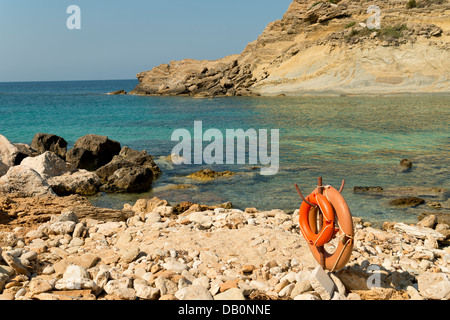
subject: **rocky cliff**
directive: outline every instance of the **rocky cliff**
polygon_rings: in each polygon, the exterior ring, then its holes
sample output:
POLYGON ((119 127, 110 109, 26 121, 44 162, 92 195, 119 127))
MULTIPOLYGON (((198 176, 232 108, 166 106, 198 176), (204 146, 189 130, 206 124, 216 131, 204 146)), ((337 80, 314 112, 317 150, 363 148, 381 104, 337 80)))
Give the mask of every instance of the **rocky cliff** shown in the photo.
POLYGON ((349 94, 439 92, 450 92, 450 0, 383 0, 379 1, 339 0, 322 1, 294 0, 281 20, 270 23, 259 37, 248 45, 242 53, 213 61, 188 59, 161 65, 137 75, 139 83, 131 94, 213 96, 268 95, 296 95, 304 93, 345 93, 349 94), (375 20, 376 11, 367 11, 371 5, 378 6, 380 14, 378 27, 375 20))

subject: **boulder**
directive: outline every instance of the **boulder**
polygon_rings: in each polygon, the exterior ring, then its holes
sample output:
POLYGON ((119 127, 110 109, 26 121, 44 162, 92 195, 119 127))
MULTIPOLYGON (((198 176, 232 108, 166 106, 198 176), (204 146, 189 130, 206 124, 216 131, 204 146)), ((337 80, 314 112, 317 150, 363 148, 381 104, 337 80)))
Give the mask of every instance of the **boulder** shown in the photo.
POLYGON ((156 164, 153 159, 145 150, 141 151, 135 150, 126 146, 124 146, 117 157, 123 158, 122 159, 136 164, 141 166, 146 167, 151 169, 154 175, 154 177, 158 177, 161 173, 160 169, 156 164))
POLYGON ((94 171, 99 167, 98 164, 98 160, 97 158, 91 151, 79 148, 73 148, 68 151, 66 155, 66 160, 70 163, 71 163, 75 166, 80 169, 86 169, 84 170, 94 171))
POLYGON ((119 142, 111 140, 106 136, 102 136, 93 134, 89 134, 82 137, 77 140, 74 145, 74 149, 83 149, 91 152, 97 161, 96 162, 96 169, 108 163, 112 160, 114 156, 119 154, 121 150, 121 146, 119 142))
POLYGON ((88 196, 94 195, 98 193, 100 189, 101 183, 100 179, 97 174, 82 169, 75 172, 68 172, 60 176, 54 177, 49 179, 48 182, 51 187, 56 194, 60 196, 66 196, 72 194, 77 194, 81 195, 88 196))
POLYGON ((5 136, 1 135, 0 136, 0 161, 4 163, 5 165, 9 166, 13 166, 19 164, 18 161, 19 151, 16 146, 13 145, 5 136))
POLYGON ((100 189, 107 192, 130 192, 137 193, 149 191, 152 185, 153 179, 153 173, 149 168, 145 168, 136 166, 134 167, 126 167, 116 170, 113 174, 109 176, 106 183, 100 189))
POLYGON ((24 159, 21 163, 22 166, 26 166, 34 170, 40 174, 42 178, 46 180, 50 178, 62 175, 70 171, 72 167, 69 165, 57 155, 55 153, 48 151, 36 157, 28 157, 24 159))
POLYGON ((434 300, 450 300, 450 280, 447 274, 443 273, 424 273, 418 277, 418 288, 420 295, 427 299, 434 300))
POLYGON ((131 162, 122 159, 122 158, 118 157, 114 157, 112 161, 107 164, 96 170, 96 173, 100 178, 103 184, 108 182, 108 178, 114 174, 117 170, 124 168, 138 168, 139 166, 131 162))
POLYGON ((9 194, 14 194, 19 197, 36 197, 43 196, 56 195, 55 194, 49 184, 43 179, 39 173, 32 169, 26 166, 19 165, 10 168, 6 174, 0 178, 0 193, 9 194))
POLYGON ((66 154, 67 150, 67 142, 61 137, 57 136, 53 134, 41 133, 37 133, 33 138, 30 147, 41 154, 47 151, 50 151, 62 158, 65 159, 66 154))

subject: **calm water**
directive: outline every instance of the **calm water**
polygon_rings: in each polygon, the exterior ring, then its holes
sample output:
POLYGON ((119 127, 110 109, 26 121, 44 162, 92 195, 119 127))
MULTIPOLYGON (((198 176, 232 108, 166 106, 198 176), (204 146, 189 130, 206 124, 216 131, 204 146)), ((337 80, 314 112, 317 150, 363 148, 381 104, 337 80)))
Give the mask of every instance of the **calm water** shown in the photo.
MULTIPOLYGON (((353 193, 354 186, 381 186, 386 189, 406 186, 426 188, 437 187, 449 188, 450 129, 450 95, 415 95, 360 97, 303 96, 299 97, 255 98, 242 97, 232 98, 199 99, 172 97, 111 96, 103 94, 120 89, 131 90, 138 82, 133 80, 115 81, 53 82, 29 83, 0 83, 0 133, 13 142, 30 143, 36 132, 48 132, 64 137, 71 147, 77 138, 90 133, 105 135, 134 149, 147 150, 157 161, 164 173, 149 194, 113 195, 100 194, 90 199, 96 205, 121 208, 125 202, 132 203, 138 198, 158 196, 175 204, 184 200, 206 204, 217 204, 230 200, 236 208, 256 207, 263 210, 278 208, 290 211, 295 210, 301 204, 293 183, 298 183, 306 195, 313 190, 318 176, 322 176, 325 183, 338 187, 344 178, 347 182, 345 195, 353 214, 373 222, 392 220, 415 221, 418 213, 432 210, 426 205, 412 209, 398 209, 390 207, 386 196, 353 193), (218 128, 225 134, 225 129, 280 129, 280 170, 276 176, 262 176, 250 165, 214 166, 174 166, 165 160, 177 143, 171 141, 172 132, 180 127, 193 131, 194 121, 203 121, 203 129, 218 128), (209 168, 222 171, 227 169, 239 173, 233 177, 200 184, 185 176, 202 168, 209 168), (410 173, 399 170, 399 161, 407 157, 416 165, 410 173), (181 184, 190 184, 191 188, 176 191, 172 187, 181 184)), ((437 197, 421 192, 421 196, 427 200, 444 201, 449 195, 443 192, 437 197)))

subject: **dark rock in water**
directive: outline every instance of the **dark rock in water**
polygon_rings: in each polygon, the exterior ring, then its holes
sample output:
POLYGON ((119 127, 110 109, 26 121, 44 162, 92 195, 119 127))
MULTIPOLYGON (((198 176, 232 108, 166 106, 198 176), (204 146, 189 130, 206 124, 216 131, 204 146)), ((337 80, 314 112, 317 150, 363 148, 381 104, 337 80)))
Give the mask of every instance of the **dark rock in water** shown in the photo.
POLYGON ((121 150, 121 146, 119 142, 111 140, 107 137, 93 134, 89 134, 80 138, 76 141, 74 145, 74 149, 83 149, 91 152, 96 159, 96 163, 93 163, 94 170, 95 170, 105 165, 111 161, 115 155, 119 154, 121 150))
POLYGON ((373 192, 383 192, 384 190, 383 188, 379 186, 367 187, 360 187, 356 186, 358 187, 354 187, 354 193, 358 193, 373 192))
POLYGON ((67 151, 67 142, 61 137, 57 136, 53 134, 41 133, 37 133, 34 137, 31 143, 30 147, 35 150, 40 154, 46 153, 44 152, 49 151, 54 153, 63 159, 65 159, 67 151))
POLYGON ((411 171, 413 167, 413 163, 408 159, 402 159, 400 163, 400 167, 402 170, 402 172, 407 172, 411 171))
POLYGON ((401 159, 400 166, 407 168, 411 168, 413 167, 413 163, 408 159, 403 159, 402 161, 401 159))
POLYGON ((122 89, 123 90, 119 90, 109 93, 111 95, 126 95, 127 93, 126 91, 122 89))
POLYGON ((136 166, 134 167, 126 167, 119 169, 109 176, 106 184, 101 187, 102 190, 108 192, 127 192, 138 193, 142 192, 149 191, 152 185, 153 179, 153 175, 152 171, 148 168, 136 166))
POLYGON ((155 178, 161 175, 161 170, 156 164, 151 156, 145 151, 137 151, 126 146, 122 148, 119 154, 116 158, 119 157, 125 160, 136 164, 140 166, 150 168, 152 171, 155 178))
POLYGON ((131 162, 122 159, 118 157, 114 157, 114 159, 109 163, 96 170, 96 173, 100 178, 103 183, 107 183, 109 177, 113 175, 117 170, 124 168, 135 168, 139 167, 139 166, 131 162))
POLYGON ((73 148, 68 151, 66 155, 66 160, 71 163, 75 165, 76 167, 80 169, 84 169, 90 171, 94 171, 99 167, 98 164, 98 160, 96 156, 90 151, 85 149, 79 148, 73 148))
POLYGON ((234 175, 234 173, 230 171, 218 172, 214 171, 210 169, 204 169, 189 175, 188 177, 193 179, 204 180, 210 180, 215 179, 221 177, 229 177, 234 175))
POLYGON ((389 204, 394 206, 403 207, 415 207, 417 206, 425 203, 425 200, 420 198, 414 197, 409 197, 405 198, 401 198, 390 201, 389 204))

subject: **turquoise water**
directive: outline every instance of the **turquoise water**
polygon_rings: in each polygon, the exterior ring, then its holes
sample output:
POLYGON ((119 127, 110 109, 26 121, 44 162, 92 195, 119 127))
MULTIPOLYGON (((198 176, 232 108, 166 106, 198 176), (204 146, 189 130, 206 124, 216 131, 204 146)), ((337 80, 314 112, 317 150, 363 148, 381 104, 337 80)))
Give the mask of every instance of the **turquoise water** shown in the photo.
MULTIPOLYGON (((182 97, 109 96, 104 94, 119 89, 131 90, 138 82, 133 80, 117 81, 52 82, 30 83, 0 83, 0 133, 13 142, 30 143, 36 132, 52 133, 64 137, 71 147, 77 138, 90 133, 105 135, 132 148, 148 151, 157 161, 164 173, 154 184, 153 190, 146 194, 109 195, 100 194, 90 199, 95 204, 119 209, 125 202, 132 203, 138 198, 158 196, 174 204, 183 201, 216 204, 230 200, 236 208, 254 207, 265 210, 277 208, 292 211, 299 207, 300 201, 293 184, 297 182, 306 195, 313 190, 319 176, 323 177, 324 183, 339 187, 343 178, 348 182, 344 194, 354 215, 376 223, 390 220, 414 222, 418 213, 432 210, 426 205, 411 209, 396 209, 387 204, 389 198, 385 196, 352 193, 355 186, 381 186, 386 189, 402 187, 449 188, 450 131, 448 126, 450 117, 450 95, 349 96, 252 97, 197 99, 182 97), (217 128, 225 134, 225 129, 280 129, 280 170, 276 176, 261 176, 253 165, 191 165, 175 166, 165 160, 177 143, 171 141, 172 132, 180 127, 193 131, 194 121, 203 121, 203 129, 217 128), (210 182, 198 182, 185 177, 189 174, 205 167, 220 171, 230 170, 239 174, 231 178, 225 178, 210 182), (399 161, 408 157, 415 165, 410 173, 399 170, 399 161), (171 188, 180 184, 190 184, 190 188, 179 190, 171 188)), ((429 194, 425 191, 418 195, 430 201, 446 201, 448 193, 429 194)))

